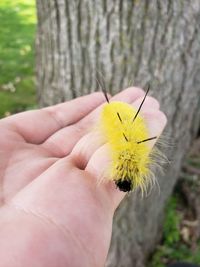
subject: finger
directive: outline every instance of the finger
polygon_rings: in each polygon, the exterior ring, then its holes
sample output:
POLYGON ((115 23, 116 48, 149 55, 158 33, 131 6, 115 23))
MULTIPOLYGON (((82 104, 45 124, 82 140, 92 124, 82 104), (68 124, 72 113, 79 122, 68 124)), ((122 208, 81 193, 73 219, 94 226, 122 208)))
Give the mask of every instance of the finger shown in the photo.
POLYGON ((112 201, 114 209, 116 209, 119 204, 124 197, 125 193, 120 191, 116 186, 114 182, 110 180, 110 178, 106 175, 109 171, 109 167, 111 163, 111 159, 109 151, 109 147, 107 143, 95 151, 88 163, 85 170, 92 175, 96 179, 97 183, 100 186, 104 187, 104 188, 108 193, 112 201))
MULTIPOLYGON (((160 110, 148 109, 149 110, 144 110, 142 113, 142 115, 145 121, 146 121, 147 127, 149 131, 149 136, 151 137, 155 136, 159 137, 161 134, 163 130, 166 125, 167 121, 167 119, 164 113, 161 111, 160 110)), ((152 145, 154 145, 156 143, 157 139, 150 141, 151 146, 152 145)))
POLYGON ((24 157, 22 162, 14 162, 11 167, 7 169, 5 178, 3 179, 2 194, 2 200, 3 204, 8 201, 17 193, 23 188, 27 186, 30 183, 39 175, 44 172, 59 159, 55 158, 51 158, 44 155, 40 154, 35 151, 31 152, 33 153, 26 153, 26 156, 24 157))
MULTIPOLYGON (((74 146, 81 137, 89 132, 94 126, 98 122, 99 114, 101 110, 102 106, 100 106, 92 112, 75 124, 68 127, 66 127, 57 132, 45 141, 45 142, 42 146, 52 152, 54 156, 59 157, 63 157, 69 154, 72 150, 74 146)), ((129 103, 131 103, 141 97, 145 94, 143 90, 139 88, 135 87, 130 87, 111 98, 110 101, 121 101, 129 103)))
POLYGON ((74 160, 76 167, 80 169, 84 170, 91 156, 99 147, 105 143, 101 135, 97 131, 93 131, 83 136, 77 143, 74 147, 70 155, 74 160))
MULTIPOLYGON (((98 131, 93 131, 83 136, 74 147, 71 153, 71 155, 75 158, 77 165, 80 169, 84 169, 93 153, 102 145, 104 144, 103 138, 96 132, 98 131)), ((140 112, 144 113, 144 118, 148 125, 149 126, 152 124, 157 117, 162 116, 163 112, 155 112, 157 111, 155 110, 159 108, 159 104, 157 100, 151 97, 147 97, 144 104, 143 108, 140 112), (150 109, 148 108, 152 106, 152 103, 155 108, 155 109, 150 109)), ((143 98, 139 96, 140 92, 139 91, 138 98, 135 98, 135 102, 134 99, 132 105, 137 108, 139 107, 141 103, 143 98)), ((154 137, 155 136, 155 132, 157 132, 157 128, 155 127, 148 127, 151 128, 150 137, 154 137)), ((154 142, 156 141, 155 139, 154 142)))
MULTIPOLYGON (((97 149, 91 157, 86 167, 86 171, 87 171, 93 175, 98 180, 102 180, 102 176, 103 178, 107 172, 107 170, 111 160, 109 154, 108 145, 104 145, 97 149)), ((151 113, 145 112, 144 114, 150 134, 153 136, 160 136, 166 124, 166 117, 162 112, 157 110, 156 112, 155 110, 150 112, 151 113)), ((115 206, 116 208, 124 196, 124 193, 120 192, 115 186, 114 183, 107 183, 106 188, 108 191, 113 200, 115 206)), ((151 148, 155 144, 156 140, 152 140, 148 142, 148 143, 151 148)))
POLYGON ((12 130, 23 136, 26 142, 37 144, 41 143, 50 136, 57 131, 62 128, 75 123, 79 120, 84 117, 99 105, 105 101, 101 93, 95 93, 81 97, 75 99, 64 103, 34 111, 30 111, 24 112, 4 119, 0 122, 6 125, 12 130))
MULTIPOLYGON (((141 111, 145 109, 151 108, 152 109, 159 109, 160 107, 160 105, 158 101, 154 98, 150 96, 147 96, 141 108, 141 111)), ((143 98, 142 97, 138 98, 135 102, 134 100, 133 105, 137 110, 139 108, 142 102, 143 98)))
POLYGON ((130 104, 131 103, 142 97, 143 98, 145 94, 145 93, 141 88, 135 87, 128 87, 128 88, 117 94, 110 99, 110 101, 120 101, 125 102, 130 104))

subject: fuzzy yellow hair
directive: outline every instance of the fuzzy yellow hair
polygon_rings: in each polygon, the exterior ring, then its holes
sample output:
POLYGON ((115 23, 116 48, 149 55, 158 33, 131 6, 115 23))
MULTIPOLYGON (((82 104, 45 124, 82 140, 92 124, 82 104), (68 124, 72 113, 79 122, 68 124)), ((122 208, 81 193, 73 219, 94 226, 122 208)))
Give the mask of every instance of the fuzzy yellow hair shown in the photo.
POLYGON ((101 130, 105 139, 109 146, 111 157, 111 164, 109 172, 109 178, 115 181, 118 188, 122 191, 131 191, 135 189, 140 188, 143 193, 147 191, 147 187, 153 184, 155 180, 150 169, 150 165, 153 163, 152 150, 148 141, 157 137, 150 137, 147 126, 143 117, 139 113, 140 108, 137 110, 130 105, 122 102, 109 102, 107 99, 108 103, 104 105, 101 115, 100 122, 101 130))

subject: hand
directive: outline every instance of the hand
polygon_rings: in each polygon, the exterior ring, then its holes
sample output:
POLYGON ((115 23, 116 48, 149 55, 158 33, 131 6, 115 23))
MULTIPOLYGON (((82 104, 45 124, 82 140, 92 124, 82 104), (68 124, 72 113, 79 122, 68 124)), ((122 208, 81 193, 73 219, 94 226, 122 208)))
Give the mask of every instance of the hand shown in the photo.
MULTIPOLYGON (((91 130, 97 121, 102 104, 105 100, 102 93, 95 93, 61 104, 39 110, 22 113, 0 120, 0 182, 1 186, 0 235, 0 266, 5 267, 27 266, 56 267, 68 266, 73 267, 100 267, 104 266, 110 243, 113 215, 115 210, 125 194, 118 190, 113 182, 97 184, 98 177, 100 177, 107 161, 105 147, 99 141, 91 130)), ((159 104, 153 97, 147 97, 141 111, 146 119, 151 136, 160 135, 166 123, 166 117, 159 109, 159 104)), ((145 93, 141 89, 131 87, 116 95, 112 99, 126 102, 138 107, 145 93)))

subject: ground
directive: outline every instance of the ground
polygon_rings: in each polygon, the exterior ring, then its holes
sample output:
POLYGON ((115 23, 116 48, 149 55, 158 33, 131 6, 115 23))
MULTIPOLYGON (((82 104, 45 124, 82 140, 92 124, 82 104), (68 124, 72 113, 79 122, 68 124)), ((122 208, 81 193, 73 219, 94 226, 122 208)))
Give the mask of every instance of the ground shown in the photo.
MULTIPOLYGON (((1 21, 0 42, 0 118, 10 114, 36 107, 35 74, 34 76, 34 39, 36 28, 36 23, 35 0, 0 0, 0 23, 1 21)), ((148 266, 155 267, 163 267, 168 263, 176 261, 188 261, 200 264, 200 256, 199 252, 200 248, 200 202, 199 198, 200 190, 200 138, 195 143, 185 161, 181 175, 181 179, 174 192, 166 208, 166 213, 163 231, 163 237, 155 252, 149 261, 148 266)))
POLYGON ((199 196, 200 194, 200 136, 194 142, 184 162, 179 181, 175 188, 174 192, 166 207, 165 219, 163 229, 163 236, 161 241, 149 262, 149 267, 165 267, 169 263, 177 262, 181 261, 199 264, 200 265, 200 200, 199 196))

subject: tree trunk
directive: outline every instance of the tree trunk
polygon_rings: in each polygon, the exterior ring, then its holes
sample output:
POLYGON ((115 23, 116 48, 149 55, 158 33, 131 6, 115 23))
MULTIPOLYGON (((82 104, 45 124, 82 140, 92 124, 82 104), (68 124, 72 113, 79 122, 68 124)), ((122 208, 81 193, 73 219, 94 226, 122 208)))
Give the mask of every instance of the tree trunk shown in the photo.
POLYGON ((200 36, 199 32, 200 18, 200 0, 194 0, 167 0, 145 0, 141 1, 119 0, 37 0, 38 17, 37 52, 37 75, 39 103, 43 106, 52 104, 97 90, 98 86, 96 79, 97 75, 104 84, 111 93, 115 93, 131 84, 144 87, 147 83, 151 84, 152 94, 161 101, 161 109, 166 112, 168 119, 167 134, 174 146, 166 151, 168 157, 171 161, 163 176, 159 176, 160 194, 155 189, 147 199, 142 199, 134 194, 128 196, 116 213, 113 232, 112 243, 106 266, 130 267, 135 266, 144 266, 145 258, 153 249, 161 234, 164 204, 170 195, 177 180, 183 157, 195 134, 199 125, 200 105, 200 36))

